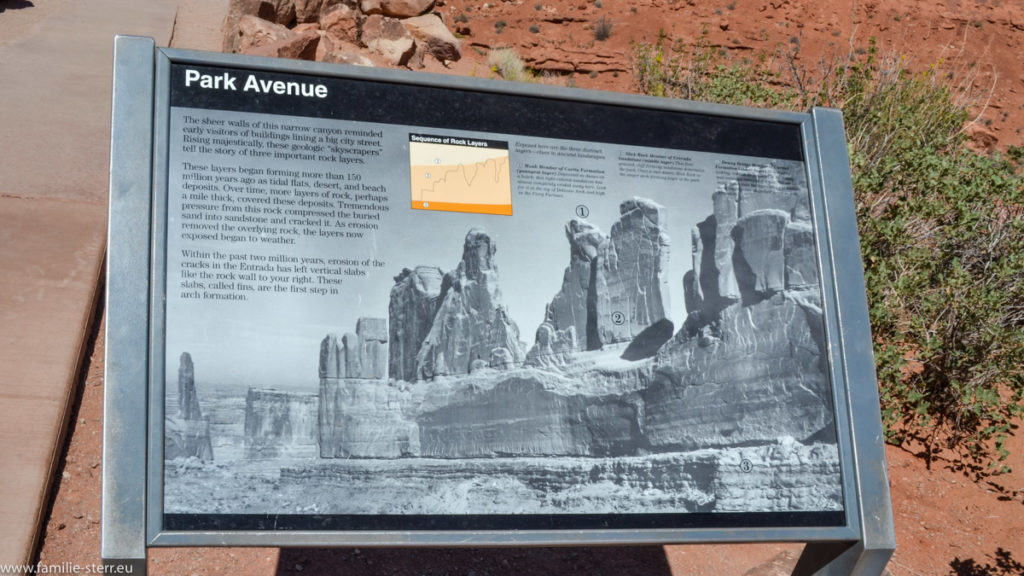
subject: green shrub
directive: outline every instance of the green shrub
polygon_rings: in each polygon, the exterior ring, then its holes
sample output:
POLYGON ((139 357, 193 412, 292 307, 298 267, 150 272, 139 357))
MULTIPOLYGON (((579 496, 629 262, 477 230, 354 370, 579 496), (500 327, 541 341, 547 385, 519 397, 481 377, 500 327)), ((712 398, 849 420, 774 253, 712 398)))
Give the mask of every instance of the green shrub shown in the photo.
POLYGON ((881 58, 874 43, 834 62, 823 62, 813 75, 796 64, 792 55, 738 61, 699 42, 694 48, 666 48, 664 38, 655 44, 633 45, 633 73, 638 90, 646 94, 765 107, 803 109, 816 105, 839 107, 844 111, 884 422, 888 441, 901 446, 919 442, 929 463, 936 457, 949 458, 954 466, 979 476, 1007 471, 1005 439, 1014 431, 1013 420, 1024 411, 1024 183, 1020 168, 1022 151, 1011 147, 1005 159, 968 150, 964 130, 972 97, 970 71, 950 74, 937 65, 918 73, 908 71, 904 58, 881 58))
POLYGON ((670 50, 663 35, 656 44, 636 44, 633 48, 632 66, 635 86, 639 92, 651 95, 746 106, 792 108, 795 104, 796 92, 780 86, 778 80, 779 73, 772 71, 763 58, 754 60, 747 59, 737 60, 729 58, 718 49, 707 44, 705 35, 693 46, 688 48, 679 42, 670 50))

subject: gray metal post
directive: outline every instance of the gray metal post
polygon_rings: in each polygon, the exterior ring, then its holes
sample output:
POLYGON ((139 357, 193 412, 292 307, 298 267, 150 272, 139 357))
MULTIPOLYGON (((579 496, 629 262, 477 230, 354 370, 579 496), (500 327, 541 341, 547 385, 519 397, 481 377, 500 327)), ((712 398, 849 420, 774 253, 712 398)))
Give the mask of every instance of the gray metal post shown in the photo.
POLYGON ((840 313, 841 339, 845 352, 843 369, 846 377, 853 441, 854 470, 861 527, 861 540, 853 543, 835 542, 809 543, 804 550, 793 575, 820 574, 878 575, 882 573, 896 546, 879 398, 872 346, 863 269, 858 238, 849 161, 841 111, 816 107, 812 113, 822 183, 830 216, 829 227, 831 242, 829 247, 837 273, 844 281, 835 283, 836 301, 841 303, 840 313))
POLYGON ((105 565, 124 565, 124 573, 144 574, 146 570, 145 524, 147 377, 149 294, 149 249, 150 235, 154 56, 155 42, 149 38, 119 36, 115 38, 114 58, 110 196, 107 266, 107 307, 104 404, 101 554, 105 565))

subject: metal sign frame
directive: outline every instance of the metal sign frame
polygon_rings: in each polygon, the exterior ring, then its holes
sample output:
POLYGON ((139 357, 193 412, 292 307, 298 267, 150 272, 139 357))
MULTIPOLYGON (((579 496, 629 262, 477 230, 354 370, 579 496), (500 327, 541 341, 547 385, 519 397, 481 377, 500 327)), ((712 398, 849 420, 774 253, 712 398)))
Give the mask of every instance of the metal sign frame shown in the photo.
POLYGON ((119 36, 115 40, 108 260, 102 531, 102 557, 110 564, 127 564, 144 573, 147 547, 235 545, 264 546, 476 546, 605 545, 773 541, 808 542, 795 573, 881 574, 894 549, 895 541, 870 331, 842 115, 839 111, 817 107, 807 114, 771 111, 534 85, 156 48, 151 38, 119 36), (796 127, 800 134, 820 268, 824 315, 845 514, 840 526, 749 526, 719 523, 706 527, 620 527, 405 530, 401 529, 279 530, 231 529, 167 530, 162 502, 163 436, 153 433, 163 422, 164 398, 158 395, 164 383, 163 312, 167 251, 165 198, 167 193, 170 69, 177 64, 296 74, 340 80, 381 82, 404 87, 467 91, 479 94, 522 96, 554 102, 621 106, 635 110, 757 120, 796 127))

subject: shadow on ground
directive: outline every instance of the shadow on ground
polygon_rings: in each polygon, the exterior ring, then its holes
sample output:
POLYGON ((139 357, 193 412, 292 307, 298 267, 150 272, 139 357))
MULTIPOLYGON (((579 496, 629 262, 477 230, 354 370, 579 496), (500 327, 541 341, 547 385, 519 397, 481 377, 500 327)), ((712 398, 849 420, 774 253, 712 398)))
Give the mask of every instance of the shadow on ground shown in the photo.
POLYGON ((659 546, 637 547, 568 548, 456 549, 404 549, 398 548, 376 549, 325 549, 285 548, 280 551, 277 569, 277 575, 294 574, 310 575, 325 574, 341 575, 356 574, 363 576, 383 575, 394 576, 443 576, 451 574, 485 576, 549 576, 553 574, 587 574, 591 576, 624 576, 633 575, 656 576, 670 576, 671 572, 663 548, 659 546))
POLYGON ((950 576, 1016 576, 1024 574, 1024 564, 1013 557, 1012 553, 1000 547, 996 551, 994 555, 995 565, 987 563, 983 565, 972 559, 961 560, 957 558, 950 562, 950 576))
POLYGON ((22 9, 27 8, 34 7, 34 3, 29 0, 0 0, 0 14, 6 10, 22 9))

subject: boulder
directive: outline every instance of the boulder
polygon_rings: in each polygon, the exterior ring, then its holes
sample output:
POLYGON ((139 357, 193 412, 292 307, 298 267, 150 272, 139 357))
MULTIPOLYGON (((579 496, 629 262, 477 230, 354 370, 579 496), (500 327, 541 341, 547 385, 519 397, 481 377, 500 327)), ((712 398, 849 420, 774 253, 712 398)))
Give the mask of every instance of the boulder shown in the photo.
POLYGON ((237 41, 233 44, 235 53, 249 53, 256 48, 272 44, 289 38, 294 34, 284 26, 260 18, 252 15, 245 15, 239 20, 236 33, 237 41))
POLYGON ((508 370, 514 367, 513 357, 508 348, 502 347, 496 347, 491 350, 488 366, 499 370, 508 370))
POLYGON ((359 42, 359 20, 360 16, 357 11, 345 4, 336 4, 324 10, 319 17, 319 26, 321 30, 342 41, 354 43, 359 42))
POLYGON ((314 23, 318 21, 320 16, 324 0, 291 0, 294 7, 295 17, 295 21, 300 24, 309 23, 314 23))
POLYGON ((624 360, 637 361, 655 356, 661 346, 672 338, 674 330, 674 325, 669 319, 663 318, 640 332, 630 343, 621 356, 624 360))
POLYGON ((340 39, 329 33, 320 30, 320 41, 317 46, 316 61, 370 67, 378 66, 378 62, 366 55, 360 47, 354 43, 340 39))
POLYGON ((221 33, 222 37, 222 51, 226 53, 237 53, 240 37, 238 28, 240 20, 244 15, 251 15, 255 16, 258 12, 260 0, 230 0, 228 10, 222 23, 221 33))
POLYGON ((296 33, 286 38, 264 45, 241 51, 248 55, 307 60, 315 60, 318 46, 320 39, 320 34, 316 31, 305 31, 307 32, 296 33))
POLYGON ((258 11, 256 15, 261 18, 288 27, 293 26, 296 22, 296 0, 260 0, 258 7, 258 11))
POLYGON ((460 42, 447 28, 440 18, 434 14, 426 14, 402 20, 402 24, 416 40, 425 52, 430 54, 440 62, 458 61, 461 57, 460 42))
POLYGON ((402 19, 423 15, 430 11, 434 6, 434 0, 360 0, 360 9, 363 14, 370 15, 380 14, 385 16, 402 19))
POLYGON ((332 51, 325 54, 320 60, 324 62, 342 64, 354 66, 374 67, 378 65, 370 58, 357 52, 336 51, 332 51))
POLYGON ((361 44, 372 52, 383 57, 388 64, 400 66, 408 64, 415 53, 415 40, 409 32, 398 19, 376 14, 367 17, 363 24, 360 40, 361 44))
POLYGON ((439 304, 438 299, 444 274, 438 267, 419 266, 414 269, 404 269, 395 279, 395 284, 392 288, 389 301, 389 353, 388 366, 390 378, 399 380, 412 381, 417 380, 417 355, 432 326, 439 304))
POLYGON ((602 243, 598 249, 596 269, 591 289, 595 303, 597 337, 602 345, 628 341, 652 324, 669 315, 668 263, 670 240, 663 228, 665 221, 664 208, 650 200, 635 197, 620 203, 620 220, 613 225, 607 242, 602 243))

